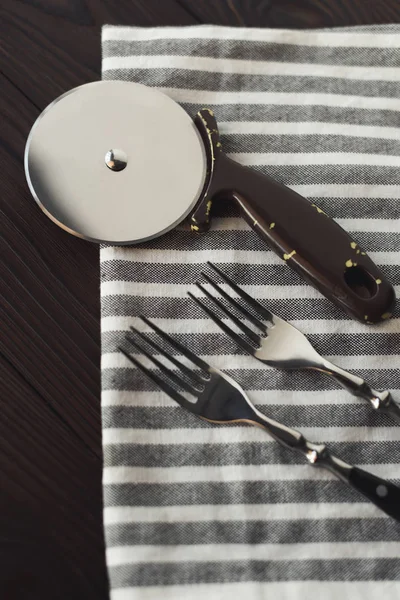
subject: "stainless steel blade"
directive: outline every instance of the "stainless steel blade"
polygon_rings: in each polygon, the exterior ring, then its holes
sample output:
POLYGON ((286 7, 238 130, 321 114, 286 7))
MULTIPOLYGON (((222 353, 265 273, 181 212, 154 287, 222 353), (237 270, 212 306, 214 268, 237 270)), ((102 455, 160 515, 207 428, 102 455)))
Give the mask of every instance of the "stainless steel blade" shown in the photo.
POLYGON ((151 88, 139 84, 117 81, 100 81, 78 87, 58 98, 43 111, 33 126, 27 142, 25 154, 25 171, 30 190, 43 211, 62 228, 77 236, 93 241, 120 244, 134 244, 161 235, 175 226, 187 216, 199 198, 206 176, 206 159, 203 142, 193 121, 185 111, 169 97, 151 88))

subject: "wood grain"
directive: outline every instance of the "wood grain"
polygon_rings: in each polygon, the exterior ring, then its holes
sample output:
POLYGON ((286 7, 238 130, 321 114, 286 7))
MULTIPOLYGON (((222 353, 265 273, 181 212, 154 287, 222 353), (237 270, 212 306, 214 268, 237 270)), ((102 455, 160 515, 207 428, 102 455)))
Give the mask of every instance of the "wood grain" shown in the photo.
POLYGON ((400 22, 400 3, 396 0, 219 0, 118 0, 2 0, 0 7, 0 261, 1 292, 0 305, 0 494, 0 596, 6 600, 67 599, 102 600, 108 598, 101 515, 101 474, 99 288, 98 248, 68 235, 45 218, 28 193, 23 170, 23 155, 26 138, 34 119, 54 98, 70 88, 100 78, 100 32, 102 23, 143 25, 185 25, 204 23, 257 27, 315 27, 375 23, 400 22))

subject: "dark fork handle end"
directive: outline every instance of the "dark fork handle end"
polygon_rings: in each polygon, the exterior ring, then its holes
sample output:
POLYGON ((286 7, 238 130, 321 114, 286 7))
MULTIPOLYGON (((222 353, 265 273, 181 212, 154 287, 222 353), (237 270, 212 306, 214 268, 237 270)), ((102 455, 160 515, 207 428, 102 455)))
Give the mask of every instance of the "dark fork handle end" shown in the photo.
POLYGON ((370 500, 377 506, 386 513, 400 522, 400 488, 394 484, 369 473, 357 467, 353 467, 349 474, 348 481, 350 485, 370 500))

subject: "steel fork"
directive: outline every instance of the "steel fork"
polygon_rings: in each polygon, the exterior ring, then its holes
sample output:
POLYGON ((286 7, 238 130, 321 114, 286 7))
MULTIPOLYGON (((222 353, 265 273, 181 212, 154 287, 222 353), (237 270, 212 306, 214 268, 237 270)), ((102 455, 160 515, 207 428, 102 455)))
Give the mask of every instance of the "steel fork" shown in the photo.
POLYGON ((301 433, 265 416, 255 408, 242 388, 230 377, 209 365, 146 318, 140 317, 160 338, 188 359, 197 369, 193 370, 165 350, 163 346, 131 326, 132 334, 127 333, 126 338, 134 348, 149 359, 158 369, 160 374, 146 367, 122 347, 118 348, 137 368, 143 372, 163 391, 185 409, 207 421, 218 424, 241 423, 260 426, 281 444, 303 455, 311 465, 324 468, 355 489, 396 520, 400 520, 400 488, 393 484, 345 462, 331 454, 325 445, 309 442, 301 433), (177 368, 172 370, 147 350, 146 344, 177 368), (189 393, 191 400, 183 395, 182 391, 189 393))
POLYGON ((322 372, 333 378, 353 395, 369 401, 374 410, 386 414, 400 422, 400 407, 394 400, 389 391, 376 391, 363 379, 344 370, 320 356, 303 333, 292 325, 275 315, 239 287, 220 269, 210 262, 208 264, 231 289, 246 303, 247 308, 230 295, 206 273, 202 272, 203 277, 207 283, 211 285, 226 302, 224 303, 207 290, 201 283, 197 282, 197 286, 211 302, 212 309, 202 300, 189 292, 188 294, 218 326, 244 350, 260 361, 270 366, 282 369, 310 369, 322 372), (233 322, 243 335, 238 335, 225 320, 221 319, 213 307, 216 307, 233 322), (256 328, 256 332, 243 322, 243 317, 256 328), (256 317, 247 307, 253 309, 258 316, 256 317), (242 319, 237 316, 234 311, 240 315, 242 319))

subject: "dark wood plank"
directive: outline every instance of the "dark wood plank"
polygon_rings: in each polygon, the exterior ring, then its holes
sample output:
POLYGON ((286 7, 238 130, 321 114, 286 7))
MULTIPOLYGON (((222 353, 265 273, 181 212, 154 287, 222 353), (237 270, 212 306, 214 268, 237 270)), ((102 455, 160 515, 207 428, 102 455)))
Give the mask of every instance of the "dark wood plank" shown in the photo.
POLYGON ((172 24, 187 25, 195 23, 188 11, 173 0, 162 1, 156 0, 125 0, 118 2, 103 0, 77 0, 73 2, 54 0, 38 0, 34 2, 15 2, 15 0, 2 0, 0 14, 0 58, 3 51, 1 71, 41 109, 63 92, 83 83, 100 78, 101 58, 100 33, 102 23, 118 24, 131 23, 143 26, 154 24, 172 24), (24 48, 29 48, 29 52, 20 53, 24 48))
POLYGON ((381 0, 377 1, 357 0, 230 0, 214 2, 187 0, 180 0, 180 4, 185 7, 194 19, 204 23, 216 23, 226 25, 258 27, 304 28, 329 27, 399 22, 400 18, 400 3, 396 0, 381 0))
POLYGON ((0 584, 2 598, 82 598, 105 598, 107 587, 104 562, 101 522, 101 461, 86 449, 35 391, 9 362, 0 356, 0 378, 2 382, 2 398, 0 426, 1 453, 0 504, 1 524, 0 553, 1 557, 0 584), (61 588, 60 595, 54 593, 61 588))
MULTIPOLYGON (((6 381, 1 394, 0 448, 1 462, 0 509, 2 534, 1 555, 7 557, 0 566, 0 589, 6 598, 74 598, 99 599, 108 597, 101 514, 101 439, 100 416, 98 248, 66 234, 45 218, 30 196, 23 173, 23 155, 26 138, 33 122, 43 108, 61 93, 72 87, 100 77, 100 27, 103 22, 129 22, 132 18, 144 25, 165 17, 172 4, 156 3, 149 10, 145 3, 76 2, 10 2, 4 1, 0 9, 0 153, 1 269, 0 338, 1 376, 6 381)), ((193 21, 186 11, 176 6, 177 23, 189 24, 193 21)))
POLYGON ((396 0, 382 0, 378 2, 361 0, 301 0, 297 2, 293 0, 274 1, 270 14, 271 26, 292 28, 305 27, 330 27, 387 23, 398 22, 400 18, 400 3, 396 0))
POLYGON ((246 26, 314 27, 374 23, 400 22, 400 3, 396 0, 227 0, 118 0, 2 0, 0 7, 0 269, 1 284, 0 305, 0 526, 0 594, 8 600, 69 599, 101 600, 108 598, 101 516, 101 471, 99 299, 98 248, 68 235, 45 218, 28 193, 23 171, 23 155, 26 138, 32 124, 42 109, 60 94, 75 86, 100 78, 100 33, 102 23, 143 25, 187 25, 201 23, 246 26))

